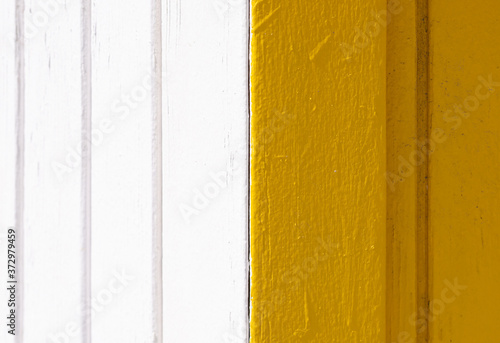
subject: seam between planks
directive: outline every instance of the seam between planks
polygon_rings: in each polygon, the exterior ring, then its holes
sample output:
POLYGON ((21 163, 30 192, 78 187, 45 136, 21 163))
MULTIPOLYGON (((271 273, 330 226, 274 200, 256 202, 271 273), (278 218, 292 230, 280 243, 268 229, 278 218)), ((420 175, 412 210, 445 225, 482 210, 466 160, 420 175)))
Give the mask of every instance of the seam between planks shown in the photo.
MULTIPOLYGON (((386 190, 386 261, 386 294, 385 292, 386 299, 386 315, 385 317, 386 343, 392 343, 392 318, 394 314, 393 308, 394 290, 394 277, 393 273, 394 259, 394 253, 393 249, 394 243, 394 227, 389 222, 390 215, 389 202, 392 200, 390 191, 386 190)), ((389 43, 391 32, 389 27, 386 32, 387 37, 386 40, 386 114, 386 162, 385 169, 389 171, 390 145, 395 137, 394 138, 394 133, 389 131, 390 127, 388 124, 390 115, 389 110, 390 85, 389 74, 389 63, 388 59, 390 54, 389 47, 389 43)))
MULTIPOLYGON (((426 156, 425 161, 422 165, 417 168, 417 231, 416 235, 417 267, 416 275, 417 283, 417 307, 428 310, 429 306, 430 283, 429 282, 429 188, 429 152, 427 148, 424 152, 426 156)), ((429 137, 429 64, 429 27, 428 23, 429 7, 429 0, 418 0, 416 3, 417 57, 417 83, 416 87, 417 109, 417 136, 420 140, 425 139, 426 143, 429 137)), ((422 343, 429 341, 429 321, 427 315, 428 311, 418 311, 419 322, 424 323, 421 328, 417 328, 417 342, 422 343)))
POLYGON ((152 89, 152 179, 152 263, 152 306, 154 342, 159 343, 163 342, 163 296, 162 257, 162 224, 162 196, 163 192, 162 169, 162 57, 162 0, 151 0, 151 28, 152 78, 153 82, 152 89))
POLYGON ((92 151, 91 147, 92 115, 92 76, 91 39, 92 31, 91 0, 83 0, 81 10, 81 99, 82 113, 81 122, 82 128, 81 147, 82 151, 81 188, 81 209, 82 231, 82 291, 81 298, 83 311, 81 316, 82 326, 82 342, 89 343, 92 341, 91 334, 91 270, 92 266, 91 259, 91 188, 91 155, 92 151))
POLYGON ((247 271, 247 307, 246 330, 247 328, 246 336, 247 342, 251 342, 251 334, 250 325, 252 304, 251 293, 251 212, 251 136, 251 70, 251 51, 252 29, 252 6, 251 8, 252 1, 248 0, 246 8, 247 8, 247 58, 248 56, 247 65, 247 118, 248 122, 247 127, 247 271))

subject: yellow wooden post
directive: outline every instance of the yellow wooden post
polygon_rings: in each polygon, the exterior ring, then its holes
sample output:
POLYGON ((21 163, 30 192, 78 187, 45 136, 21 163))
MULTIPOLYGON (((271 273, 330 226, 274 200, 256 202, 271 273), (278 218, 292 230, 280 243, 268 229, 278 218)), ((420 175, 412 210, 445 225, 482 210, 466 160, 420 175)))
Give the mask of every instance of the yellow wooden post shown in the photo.
POLYGON ((386 95, 386 26, 383 22, 387 8, 385 0, 293 1, 264 0, 252 2, 251 77, 251 149, 251 239, 252 277, 251 342, 384 342, 386 335, 386 95))

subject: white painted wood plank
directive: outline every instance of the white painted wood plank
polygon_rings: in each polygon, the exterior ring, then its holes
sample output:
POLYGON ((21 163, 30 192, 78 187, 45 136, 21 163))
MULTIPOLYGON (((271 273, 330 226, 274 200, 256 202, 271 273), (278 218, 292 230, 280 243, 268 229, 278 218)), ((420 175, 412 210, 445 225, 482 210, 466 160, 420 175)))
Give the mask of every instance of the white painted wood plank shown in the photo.
POLYGON ((247 100, 248 83, 247 74, 248 59, 247 42, 248 23, 246 0, 169 0, 167 7, 165 23, 165 61, 164 134, 163 138, 164 150, 164 328, 165 342, 199 343, 247 342, 248 283, 247 222, 247 129, 248 125, 247 100))
MULTIPOLYGON (((2 75, 0 82, 0 160, 2 164, 0 171, 0 277, 2 290, 0 294, 0 300, 2 311, 2 318, 10 316, 10 308, 6 306, 10 295, 5 289, 8 280, 7 273, 7 254, 8 244, 7 239, 8 229, 16 226, 15 209, 16 197, 15 193, 16 183, 16 130, 18 82, 16 77, 15 38, 16 21, 15 4, 14 0, 0 2, 0 31, 2 35, 0 51, 0 75, 2 75)), ((14 336, 7 333, 8 328, 4 326, 0 333, 0 342, 14 343, 14 336)))
POLYGON ((82 143, 82 117, 85 113, 82 104, 82 17, 81 2, 39 1, 26 1, 25 20, 26 33, 25 40, 25 75, 26 79, 25 100, 25 187, 24 220, 25 231, 24 292, 24 317, 23 338, 19 342, 74 342, 89 343, 85 333, 88 329, 87 317, 82 300, 86 298, 85 223, 86 213, 82 202, 87 185, 82 182, 82 163, 86 156, 80 149, 87 143, 82 143))
POLYGON ((95 312, 93 317, 92 342, 148 343, 161 341, 161 326, 157 324, 161 317, 157 288, 161 278, 161 240, 158 236, 161 229, 161 211, 154 210, 161 206, 161 180, 156 179, 160 173, 158 157, 159 151, 159 111, 161 104, 158 97, 159 65, 155 63, 154 48, 160 41, 160 36, 154 32, 154 26, 161 30, 160 22, 155 21, 155 15, 161 16, 156 1, 112 0, 93 2, 93 120, 92 193, 92 292, 95 312))

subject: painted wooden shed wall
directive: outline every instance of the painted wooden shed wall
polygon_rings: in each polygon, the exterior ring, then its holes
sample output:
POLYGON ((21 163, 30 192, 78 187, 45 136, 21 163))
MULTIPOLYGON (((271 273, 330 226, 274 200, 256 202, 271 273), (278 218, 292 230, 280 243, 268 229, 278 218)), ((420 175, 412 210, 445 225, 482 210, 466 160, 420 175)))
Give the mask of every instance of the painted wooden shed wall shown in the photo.
MULTIPOLYGON (((387 0, 285 1, 193 0, 108 1, 72 0, 7 0, 0 3, 1 52, 0 155, 0 271, 3 289, 6 279, 7 229, 17 229, 18 302, 17 337, 0 332, 1 342, 131 342, 253 342, 424 342, 495 343, 500 304, 499 232, 500 50, 498 46, 500 5, 497 1, 387 0)), ((0 292, 1 309, 5 309, 8 293, 0 292)))

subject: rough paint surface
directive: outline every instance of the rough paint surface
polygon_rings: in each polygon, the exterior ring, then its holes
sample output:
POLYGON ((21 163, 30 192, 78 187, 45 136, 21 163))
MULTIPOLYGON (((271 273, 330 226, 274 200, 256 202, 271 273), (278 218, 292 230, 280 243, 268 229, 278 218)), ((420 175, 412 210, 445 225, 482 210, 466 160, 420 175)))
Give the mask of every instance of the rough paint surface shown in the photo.
POLYGON ((381 0, 289 1, 264 0, 252 2, 251 75, 251 297, 251 342, 384 342, 386 337, 386 183, 384 174, 386 165, 386 29, 375 21, 374 13, 386 9, 386 2, 381 0), (359 35, 366 29, 370 31, 372 37, 359 35))

